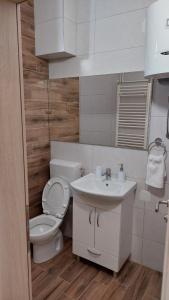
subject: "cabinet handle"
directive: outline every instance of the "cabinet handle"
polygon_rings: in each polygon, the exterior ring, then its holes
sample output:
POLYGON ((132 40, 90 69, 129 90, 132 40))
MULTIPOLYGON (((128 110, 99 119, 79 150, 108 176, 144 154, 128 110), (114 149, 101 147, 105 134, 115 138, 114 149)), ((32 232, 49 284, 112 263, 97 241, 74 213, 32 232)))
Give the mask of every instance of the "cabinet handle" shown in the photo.
POLYGON ((101 254, 98 250, 94 249, 92 249, 88 248, 88 250, 87 248, 88 252, 97 256, 101 256, 101 254))
POLYGON ((97 227, 100 227, 99 221, 100 215, 101 214, 97 213, 97 227))
POLYGON ((90 226, 92 224, 91 219, 91 215, 92 217, 93 210, 91 210, 89 214, 89 220, 90 226))

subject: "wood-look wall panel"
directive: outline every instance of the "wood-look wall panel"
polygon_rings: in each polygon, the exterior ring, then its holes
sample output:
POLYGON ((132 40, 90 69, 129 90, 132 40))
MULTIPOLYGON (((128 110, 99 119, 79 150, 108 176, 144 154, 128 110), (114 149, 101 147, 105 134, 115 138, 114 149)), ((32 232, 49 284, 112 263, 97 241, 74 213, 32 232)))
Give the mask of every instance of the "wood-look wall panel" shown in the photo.
POLYGON ((40 127, 36 128, 32 127, 34 128, 29 127, 29 129, 27 126, 26 131, 27 139, 27 143, 37 142, 37 141, 39 142, 44 141, 44 136, 48 136, 49 130, 49 128, 40 127))
MULTIPOLYGON (((28 79, 25 79, 25 100, 35 100, 39 99, 42 100, 44 99, 48 104, 48 97, 47 80, 44 80, 42 77, 41 80, 37 80, 37 78, 32 78, 35 77, 35 73, 36 75, 37 76, 42 76, 42 74, 38 74, 33 72, 32 73, 29 71, 25 71, 24 73, 24 77, 28 79)), ((46 75, 45 76, 46 78, 46 75)))
POLYGON ((45 185, 49 178, 50 143, 49 142, 49 118, 48 103, 49 105, 48 96, 48 64, 46 61, 35 56, 35 41, 34 18, 34 13, 33 0, 29 0, 22 4, 21 5, 21 20, 22 42, 23 67, 24 87, 25 109, 26 132, 27 148, 28 174, 30 216, 31 217, 39 215, 42 211, 42 193, 45 185))
POLYGON ((34 11, 33 0, 29 0, 22 4, 21 5, 21 20, 22 42, 23 69, 24 85, 25 111, 26 133, 27 149, 28 171, 29 198, 30 210, 30 217, 34 217, 42 212, 42 204, 41 206, 42 192, 44 187, 49 178, 50 143, 50 140, 57 140, 71 142, 79 142, 79 78, 69 78, 65 79, 49 80, 48 62, 35 56, 35 39, 34 16, 34 11))
POLYGON ((50 138, 51 140, 55 140, 71 142, 79 142, 79 78, 65 78, 63 79, 50 80, 48 83, 49 103, 49 116, 50 138))

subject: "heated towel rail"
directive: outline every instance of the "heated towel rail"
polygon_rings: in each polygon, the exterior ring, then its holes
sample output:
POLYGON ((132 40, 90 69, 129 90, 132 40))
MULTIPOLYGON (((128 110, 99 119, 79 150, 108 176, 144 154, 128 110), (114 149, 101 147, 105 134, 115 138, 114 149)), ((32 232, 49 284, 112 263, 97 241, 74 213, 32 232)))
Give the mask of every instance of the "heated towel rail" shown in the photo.
POLYGON ((152 86, 152 82, 145 80, 140 81, 131 81, 119 82, 117 89, 117 106, 116 129, 116 147, 124 147, 142 149, 147 149, 148 130, 149 120, 149 116, 151 101, 152 86))

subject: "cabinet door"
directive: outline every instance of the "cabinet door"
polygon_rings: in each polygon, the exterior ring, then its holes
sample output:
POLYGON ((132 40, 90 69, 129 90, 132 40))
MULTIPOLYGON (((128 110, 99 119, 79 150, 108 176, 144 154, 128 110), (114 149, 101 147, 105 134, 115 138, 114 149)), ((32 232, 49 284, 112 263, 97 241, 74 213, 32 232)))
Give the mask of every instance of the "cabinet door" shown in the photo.
POLYGON ((88 205, 82 203, 77 200, 77 202, 74 198, 73 205, 73 240, 76 241, 80 242, 84 244, 89 247, 94 247, 94 236, 95 218, 95 208, 92 207, 88 205))
POLYGON ((120 230, 120 214, 114 213, 111 211, 104 211, 100 209, 96 209, 95 226, 95 249, 99 250, 99 251, 108 253, 112 255, 118 256, 119 250, 120 230))

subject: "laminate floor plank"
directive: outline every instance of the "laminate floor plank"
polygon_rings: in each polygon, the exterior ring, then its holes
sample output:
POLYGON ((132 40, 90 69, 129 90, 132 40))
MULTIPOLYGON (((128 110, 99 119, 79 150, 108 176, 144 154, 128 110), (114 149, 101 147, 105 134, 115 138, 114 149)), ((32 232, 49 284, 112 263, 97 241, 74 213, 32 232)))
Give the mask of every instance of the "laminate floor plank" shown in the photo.
POLYGON ((113 277, 113 272, 83 259, 78 262, 72 252, 72 244, 70 239, 66 239, 64 245, 64 249, 59 255, 47 262, 40 264, 36 264, 32 262, 32 276, 33 296, 33 300, 160 300, 162 279, 162 274, 141 265, 128 261, 124 266, 116 278, 113 277))
POLYGON ((43 274, 43 269, 39 266, 36 264, 32 263, 31 271, 32 273, 32 278, 33 282, 42 272, 43 274))
POLYGON ((60 276, 62 278, 66 281, 70 283, 71 283, 85 270, 86 266, 84 262, 80 261, 81 262, 75 261, 73 261, 71 265, 69 265, 66 269, 60 276))
POLYGON ((71 283, 69 288, 68 289, 65 294, 70 298, 73 299, 79 299, 82 295, 90 283, 98 273, 98 270, 93 266, 86 265, 84 270, 83 271, 78 277, 76 280, 71 283))
POLYGON ((50 300, 57 300, 63 297, 64 293, 67 289, 69 285, 69 283, 65 281, 62 279, 61 278, 60 282, 53 292, 48 295, 47 299, 50 300))
POLYGON ((155 298, 156 299, 160 299, 161 294, 162 282, 162 274, 159 272, 153 272, 153 273, 150 280, 146 290, 146 295, 148 295, 155 298))
POLYGON ((148 286, 150 278, 151 278, 152 272, 151 270, 146 268, 142 268, 140 271, 139 276, 134 280, 132 285, 128 288, 125 294, 124 300, 142 300, 145 293, 145 291, 148 286))

